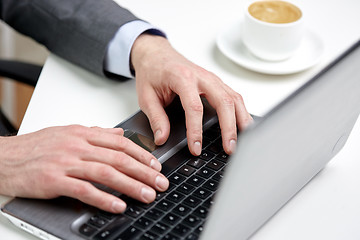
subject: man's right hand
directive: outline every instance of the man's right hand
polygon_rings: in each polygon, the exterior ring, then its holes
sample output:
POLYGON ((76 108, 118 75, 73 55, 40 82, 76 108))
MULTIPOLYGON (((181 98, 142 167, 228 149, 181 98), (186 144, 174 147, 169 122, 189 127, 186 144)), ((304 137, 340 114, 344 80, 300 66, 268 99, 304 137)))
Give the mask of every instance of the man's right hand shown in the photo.
POLYGON ((50 199, 61 196, 66 196, 78 199, 83 202, 109 212, 119 213, 125 210, 127 204, 119 198, 98 189, 88 182, 94 182, 102 184, 142 202, 149 203, 155 199, 156 191, 165 191, 169 185, 168 179, 160 173, 161 165, 157 159, 151 154, 123 136, 123 130, 116 128, 108 129, 83 127, 78 125, 47 128, 33 133, 17 136, 0 138, 0 194, 21 197, 50 199))

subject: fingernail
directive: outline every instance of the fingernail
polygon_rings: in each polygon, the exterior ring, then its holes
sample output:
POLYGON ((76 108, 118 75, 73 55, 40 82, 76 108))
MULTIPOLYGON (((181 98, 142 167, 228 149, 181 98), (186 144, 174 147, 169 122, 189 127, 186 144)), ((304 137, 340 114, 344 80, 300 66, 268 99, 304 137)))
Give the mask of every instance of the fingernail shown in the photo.
POLYGON ((230 139, 229 145, 230 151, 232 154, 235 150, 236 148, 236 141, 232 139, 231 141, 230 139))
POLYGON ((161 163, 157 160, 153 159, 150 161, 150 167, 158 171, 160 171, 162 167, 161 163))
POLYGON ((141 190, 141 194, 143 199, 144 199, 145 202, 152 202, 155 198, 155 191, 147 187, 143 187, 141 190))
POLYGON ((120 212, 124 212, 126 208, 126 204, 125 203, 121 201, 116 200, 112 202, 112 208, 113 212, 120 213, 120 212))
POLYGON ((165 191, 168 187, 169 186, 169 182, 166 178, 161 176, 157 176, 155 180, 155 183, 157 187, 161 190, 165 191))
POLYGON ((197 142, 194 142, 193 146, 194 152, 196 155, 200 155, 201 153, 201 149, 202 151, 201 147, 201 143, 199 141, 195 141, 197 142))

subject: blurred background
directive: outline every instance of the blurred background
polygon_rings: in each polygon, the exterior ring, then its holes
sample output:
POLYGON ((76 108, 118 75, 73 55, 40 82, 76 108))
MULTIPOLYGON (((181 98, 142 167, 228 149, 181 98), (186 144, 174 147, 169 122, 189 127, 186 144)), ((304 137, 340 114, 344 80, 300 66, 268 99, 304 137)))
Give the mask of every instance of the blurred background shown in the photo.
MULTIPOLYGON (((46 48, 37 43, 33 40, 18 33, 4 23, 0 21, 0 59, 19 60, 43 65, 49 53, 46 48)), ((20 125, 34 89, 20 83, 16 83, 0 77, 0 104, 4 113, 15 126, 19 127, 20 125)))

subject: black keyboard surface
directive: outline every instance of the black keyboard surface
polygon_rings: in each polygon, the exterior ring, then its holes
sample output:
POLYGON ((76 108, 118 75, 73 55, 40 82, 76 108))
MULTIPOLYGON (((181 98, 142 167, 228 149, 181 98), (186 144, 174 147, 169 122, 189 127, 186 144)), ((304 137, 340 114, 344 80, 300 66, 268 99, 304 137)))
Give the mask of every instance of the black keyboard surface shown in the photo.
POLYGON ((215 124, 204 132, 203 143, 203 149, 201 155, 197 157, 190 154, 187 146, 167 160, 163 165, 162 173, 169 179, 170 183, 169 189, 166 192, 158 193, 155 201, 149 204, 145 204, 114 192, 113 195, 119 195, 127 204, 127 210, 122 214, 114 214, 102 211, 97 212, 85 223, 79 229, 80 234, 87 239, 102 240, 157 239, 167 239, 171 240, 184 239, 198 239, 209 211, 213 203, 213 197, 223 176, 224 169, 229 159, 227 154, 223 151, 219 125, 215 124))

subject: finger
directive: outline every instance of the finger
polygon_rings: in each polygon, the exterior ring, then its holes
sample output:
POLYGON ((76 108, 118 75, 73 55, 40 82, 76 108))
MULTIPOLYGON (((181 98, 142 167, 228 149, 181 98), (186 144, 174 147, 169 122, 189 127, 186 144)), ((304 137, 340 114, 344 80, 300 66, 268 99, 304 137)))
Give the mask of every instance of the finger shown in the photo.
POLYGON ((223 147, 226 153, 231 154, 235 151, 237 138, 236 118, 235 109, 235 102, 233 98, 223 87, 223 83, 219 86, 219 81, 213 81, 213 83, 202 86, 204 92, 206 97, 209 102, 215 109, 217 113, 221 130, 223 142, 223 147))
POLYGON ((170 133, 170 125, 168 117, 164 109, 164 107, 159 98, 154 91, 144 91, 139 99, 139 105, 142 110, 145 114, 149 120, 151 128, 154 134, 154 141, 156 145, 161 145, 165 143, 170 133))
POLYGON ((108 212, 121 213, 125 211, 126 207, 126 203, 117 197, 108 193, 102 191, 98 189, 90 183, 79 179, 67 177, 65 178, 60 186, 63 186, 63 188, 58 190, 63 193, 60 195, 71 197, 79 200, 87 204, 91 205, 108 212))
POLYGON ((225 85, 225 88, 228 93, 232 95, 235 101, 235 109, 237 124, 237 125, 240 131, 244 129, 250 124, 253 122, 253 119, 247 110, 242 96, 229 87, 230 86, 225 85))
POLYGON ((116 127, 114 128, 102 128, 95 126, 91 127, 91 129, 92 129, 104 132, 115 134, 122 135, 124 134, 124 130, 121 128, 116 127))
MULTIPOLYGON (((119 152, 102 148, 94 147, 95 149, 89 152, 95 152, 98 154, 90 154, 85 157, 85 161, 89 161, 101 163, 105 164, 114 168, 120 172, 149 186, 159 191, 164 191, 169 187, 169 182, 167 178, 163 175, 157 171, 139 162, 135 159, 128 155, 122 152, 119 152)), ((83 167, 77 168, 77 172, 81 172, 83 167)), ((79 175, 76 173, 71 173, 74 175, 79 175)))
POLYGON ((115 150, 118 151, 123 152, 131 156, 138 161, 139 161, 147 166, 149 166, 158 171, 162 170, 161 169, 161 165, 159 161, 150 153, 130 140, 122 136, 117 134, 113 134, 101 131, 96 132, 88 135, 88 141, 91 145, 115 150))
POLYGON ((72 170, 72 174, 68 176, 70 176, 102 184, 130 197, 146 203, 149 203, 155 200, 156 194, 155 190, 149 186, 126 175, 118 171, 114 168, 108 165, 96 162, 84 162, 83 166, 80 168, 72 170))
POLYGON ((189 89, 189 88, 185 91, 177 93, 179 94, 182 105, 185 112, 186 123, 187 135, 188 143, 190 151, 193 155, 200 155, 202 147, 202 128, 203 110, 203 106, 200 98, 199 93, 196 89, 189 89))

